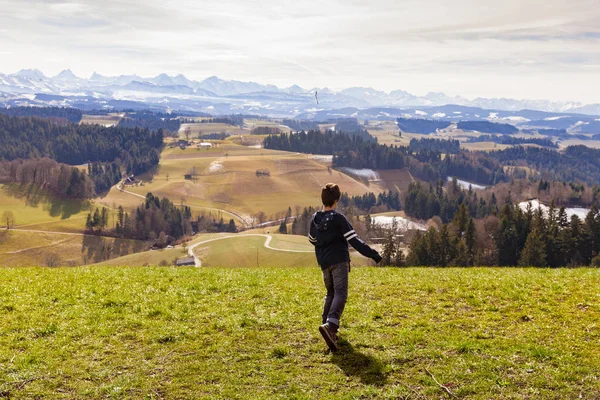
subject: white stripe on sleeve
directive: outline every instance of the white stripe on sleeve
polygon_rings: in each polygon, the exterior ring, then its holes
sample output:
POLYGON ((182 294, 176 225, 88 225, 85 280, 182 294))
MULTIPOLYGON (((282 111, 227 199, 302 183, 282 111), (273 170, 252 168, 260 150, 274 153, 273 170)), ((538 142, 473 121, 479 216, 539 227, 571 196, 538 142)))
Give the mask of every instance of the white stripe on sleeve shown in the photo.
POLYGON ((355 230, 351 230, 347 232, 344 234, 344 238, 345 236, 346 238, 350 235, 355 233, 355 230))
POLYGON ((346 238, 347 242, 348 241, 358 236, 356 233, 351 236, 346 238))

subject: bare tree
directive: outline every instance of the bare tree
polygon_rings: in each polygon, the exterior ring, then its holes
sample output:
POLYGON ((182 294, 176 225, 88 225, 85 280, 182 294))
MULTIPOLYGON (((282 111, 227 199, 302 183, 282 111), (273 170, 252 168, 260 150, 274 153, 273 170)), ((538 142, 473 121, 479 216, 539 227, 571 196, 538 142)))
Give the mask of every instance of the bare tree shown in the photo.
POLYGON ((190 141, 189 140, 192 132, 190 127, 188 127, 190 126, 186 127, 184 131, 184 136, 185 134, 186 140, 190 141))
POLYGON ((45 259, 45 263, 47 267, 56 267, 60 265, 61 264, 61 260, 60 258, 57 254, 53 253, 48 253, 50 254, 47 254, 45 259))
POLYGON ((259 224, 263 224, 264 223, 266 219, 266 215, 263 211, 259 211, 255 216, 256 219, 259 224))
POLYGON ((166 176, 166 180, 169 181, 169 175, 167 172, 166 176))
POLYGON ((2 216, 2 220, 5 224, 6 225, 6 229, 9 229, 15 225, 16 221, 16 219, 13 212, 9 210, 8 210, 4 212, 2 216))

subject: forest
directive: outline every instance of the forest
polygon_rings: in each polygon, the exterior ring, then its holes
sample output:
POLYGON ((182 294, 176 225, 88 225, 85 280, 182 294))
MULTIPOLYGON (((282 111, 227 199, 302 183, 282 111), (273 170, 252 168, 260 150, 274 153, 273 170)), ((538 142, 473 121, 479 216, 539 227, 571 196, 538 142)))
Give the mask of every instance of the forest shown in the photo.
POLYGON ((514 145, 533 144, 541 146, 555 149, 559 148, 558 144, 547 138, 521 138, 512 136, 498 135, 482 135, 478 137, 473 137, 469 138, 468 142, 491 142, 501 144, 510 145, 514 145))
POLYGON ((380 145, 366 132, 348 135, 344 133, 332 132, 322 133, 318 131, 302 132, 295 134, 284 134, 277 136, 269 136, 264 139, 264 148, 314 154, 328 154, 333 155, 332 166, 337 167, 380 169, 399 169, 408 167, 411 173, 422 180, 433 181, 452 176, 482 184, 491 185, 504 181, 508 179, 499 161, 483 153, 461 151, 457 154, 442 159, 440 152, 425 149, 416 153, 410 152, 408 147, 380 145), (364 136, 368 136, 368 140, 363 140, 364 136))
POLYGON ((417 219, 426 220, 438 215, 444 223, 450 222, 460 207, 464 205, 468 209, 470 214, 479 218, 482 218, 498 211, 498 203, 495 195, 493 192, 490 200, 486 200, 483 196, 475 191, 461 189, 455 177, 449 184, 447 190, 444 190, 445 181, 439 180, 433 185, 426 184, 419 182, 414 182, 410 184, 404 198, 404 209, 407 215, 417 219))
POLYGON ((368 133, 363 126, 359 124, 357 118, 343 118, 335 121, 336 122, 335 129, 336 132, 344 132, 349 134, 353 134, 362 132, 363 134, 368 133))
POLYGON ((128 173, 138 174, 147 171, 158 164, 159 156, 163 143, 163 130, 151 131, 145 128, 107 127, 96 125, 57 124, 49 120, 32 117, 11 117, 0 114, 0 142, 4 144, 0 149, 0 160, 26 159, 47 157, 68 165, 79 165, 91 162, 116 162, 128 173))
POLYGON ((251 132, 252 135, 277 135, 281 133, 281 131, 278 127, 272 126, 259 126, 254 128, 253 128, 251 132))
POLYGON ((177 206, 167 198, 160 198, 148 192, 143 204, 137 207, 131 214, 126 212, 121 205, 115 210, 110 210, 105 207, 98 207, 88 213, 86 224, 86 232, 91 234, 141 240, 153 242, 154 246, 163 248, 167 245, 175 243, 187 236, 191 236, 196 232, 210 233, 225 232, 237 232, 237 226, 232 218, 228 223, 202 214, 193 219, 190 207, 184 206, 177 206))
POLYGON ((409 144, 409 150, 416 153, 427 151, 432 151, 441 153, 454 154, 458 153, 460 150, 460 142, 457 140, 437 139, 433 139, 425 138, 418 139, 412 138, 409 144))
POLYGON ((593 185, 600 183, 600 149, 594 149, 584 146, 569 146, 561 153, 550 149, 531 147, 522 147, 518 146, 499 151, 490 152, 489 157, 497 160, 504 165, 526 165, 539 171, 544 179, 558 180, 568 182, 582 182, 593 185))
POLYGON ((170 243, 192 233, 192 215, 189 206, 179 207, 167 198, 160 198, 148 193, 143 204, 137 207, 131 214, 126 212, 121 205, 115 210, 110 210, 104 207, 95 209, 88 214, 86 222, 86 233, 101 234, 105 236, 109 236, 150 241, 164 241, 170 243))
POLYGON ((461 121, 457 124, 457 128, 462 130, 469 131, 475 131, 485 133, 510 134, 514 134, 520 131, 514 126, 509 124, 495 123, 490 122, 486 121, 461 121))
POLYGON ((469 266, 473 265, 498 266, 521 266, 550 267, 600 265, 600 214, 597 207, 593 207, 584 220, 574 215, 569 219, 564 207, 556 208, 552 203, 547 215, 539 208, 534 210, 530 207, 524 210, 517 206, 506 203, 497 214, 476 220, 472 218, 466 206, 462 205, 451 222, 442 225, 440 229, 431 228, 425 233, 416 233, 410 244, 410 251, 407 261, 408 265, 439 266, 469 266))
POLYGON ((362 213, 370 213, 376 208, 377 208, 376 212, 397 211, 402 209, 399 191, 391 191, 380 193, 377 196, 372 192, 362 195, 350 196, 346 193, 342 193, 339 202, 339 207, 346 208, 352 207, 358 210, 362 213))
POLYGON ((444 129, 450 126, 452 124, 448 121, 438 120, 433 120, 413 118, 398 118, 397 123, 399 128, 402 132, 406 132, 422 134, 428 134, 435 133, 439 129, 444 129))
POLYGON ((85 199, 94 197, 95 193, 95 183, 85 172, 81 171, 77 168, 62 164, 47 158, 25 160, 21 159, 9 161, 0 161, 0 183, 7 184, 16 183, 22 185, 35 185, 61 198, 70 198, 85 199))
POLYGON ((12 107, 10 108, 0 108, 0 114, 16 117, 32 117, 49 118, 66 120, 67 122, 78 123, 82 120, 82 113, 80 109, 65 107, 12 107))
POLYGON ((221 123, 230 125, 235 126, 243 127, 244 123, 244 116, 242 115, 232 115, 230 116, 208 118, 200 120, 200 123, 221 123))
POLYGON ((96 195, 109 190, 114 185, 121 181, 122 177, 121 170, 118 164, 114 162, 105 164, 98 162, 88 163, 88 175, 94 182, 96 195))
POLYGON ((366 133, 362 132, 355 134, 348 134, 341 132, 334 132, 322 133, 319 131, 303 131, 293 134, 270 135, 264 139, 264 147, 267 149, 281 150, 313 154, 331 155, 342 150, 351 150, 360 146, 366 141, 375 143, 375 139, 366 133))

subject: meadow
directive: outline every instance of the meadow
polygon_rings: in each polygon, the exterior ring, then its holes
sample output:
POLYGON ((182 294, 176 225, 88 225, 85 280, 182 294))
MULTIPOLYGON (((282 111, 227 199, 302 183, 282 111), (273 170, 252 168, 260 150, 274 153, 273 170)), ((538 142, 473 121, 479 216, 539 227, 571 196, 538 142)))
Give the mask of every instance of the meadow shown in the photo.
MULTIPOLYGON (((188 255, 187 247, 193 247, 194 254, 200 259, 202 267, 221 267, 232 268, 259 267, 288 267, 317 266, 313 247, 308 241, 306 236, 274 234, 278 227, 271 227, 262 229, 253 230, 239 234, 224 233, 218 234, 202 234, 194 236, 193 240, 187 243, 185 248, 181 246, 172 249, 156 250, 150 250, 115 258, 96 264, 102 266, 141 266, 165 264, 174 265, 174 260, 188 255), (266 245, 267 236, 272 237, 267 248, 266 245), (255 236, 257 233, 264 236, 255 236)), ((352 266, 361 266, 374 265, 371 261, 352 251, 352 266)))
POLYGON ((600 269, 405 268, 355 268, 350 275, 350 297, 342 322, 340 351, 329 353, 317 330, 324 291, 319 268, 176 268, 84 267, 80 268, 18 268, 1 270, 0 304, 0 396, 7 398, 89 399, 100 398, 315 399, 393 398, 398 399, 598 399, 600 394, 600 291, 600 269))
POLYGON ((123 118, 124 114, 118 114, 114 113, 107 115, 83 115, 82 119, 80 123, 83 124, 97 124, 109 127, 112 126, 116 126, 120 121, 123 118))

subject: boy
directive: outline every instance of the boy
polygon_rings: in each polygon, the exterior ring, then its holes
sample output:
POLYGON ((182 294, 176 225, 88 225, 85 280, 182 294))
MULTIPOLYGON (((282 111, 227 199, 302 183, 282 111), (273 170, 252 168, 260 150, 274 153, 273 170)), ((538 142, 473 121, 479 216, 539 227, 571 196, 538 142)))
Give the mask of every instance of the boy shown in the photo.
POLYGON ((322 270, 325 284, 327 290, 322 317, 322 325, 318 328, 331 351, 337 351, 337 333, 340 323, 340 319, 346 303, 348 292, 348 275, 350 268, 350 260, 348 246, 348 242, 364 256, 373 259, 377 264, 383 258, 358 237, 353 228, 344 215, 336 212, 336 207, 339 201, 341 194, 338 184, 328 183, 322 190, 321 196, 324 209, 315 213, 312 219, 308 236, 309 240, 315 247, 315 251, 318 263, 322 270))

